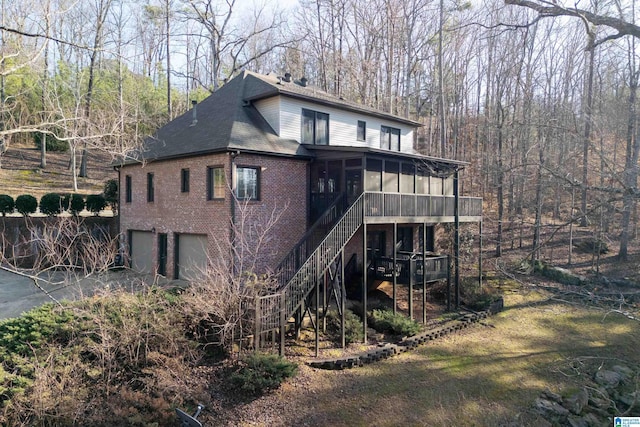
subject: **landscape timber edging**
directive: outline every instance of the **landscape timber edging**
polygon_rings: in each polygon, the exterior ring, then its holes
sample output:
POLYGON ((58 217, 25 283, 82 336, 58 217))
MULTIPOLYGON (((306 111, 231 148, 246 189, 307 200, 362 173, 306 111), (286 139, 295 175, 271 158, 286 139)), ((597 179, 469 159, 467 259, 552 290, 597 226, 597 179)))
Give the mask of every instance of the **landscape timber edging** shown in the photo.
POLYGON ((413 336, 405 338, 396 343, 390 343, 367 351, 356 355, 347 356, 336 358, 312 360, 308 363, 311 367, 330 370, 339 370, 361 366, 391 357, 397 354, 412 350, 430 341, 460 330, 465 329, 474 324, 478 323, 503 309, 503 299, 501 298, 490 305, 489 309, 479 312, 469 313, 462 315, 462 317, 443 326, 437 328, 422 332, 413 336))

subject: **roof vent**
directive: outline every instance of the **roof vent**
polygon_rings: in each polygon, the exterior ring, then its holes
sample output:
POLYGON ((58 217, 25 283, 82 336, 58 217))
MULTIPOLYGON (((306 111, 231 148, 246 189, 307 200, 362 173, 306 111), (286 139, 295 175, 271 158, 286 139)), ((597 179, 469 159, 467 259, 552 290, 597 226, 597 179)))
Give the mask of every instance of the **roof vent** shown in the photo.
POLYGON ((284 77, 284 81, 287 82, 291 82, 291 73, 287 72, 288 73, 285 73, 284 77))
POLYGON ((193 100, 191 101, 192 105, 192 122, 190 126, 195 126, 197 123, 197 110, 196 106, 197 104, 197 100, 193 100))
POLYGON ((306 87, 307 85, 308 79, 306 77, 302 77, 300 80, 300 82, 301 86, 306 87))

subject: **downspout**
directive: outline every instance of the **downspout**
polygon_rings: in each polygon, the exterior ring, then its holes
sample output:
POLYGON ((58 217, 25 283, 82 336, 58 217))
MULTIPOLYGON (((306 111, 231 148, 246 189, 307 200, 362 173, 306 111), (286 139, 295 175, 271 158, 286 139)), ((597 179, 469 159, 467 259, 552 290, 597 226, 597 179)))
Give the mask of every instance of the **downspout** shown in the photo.
MULTIPOLYGON (((235 171, 235 159, 240 153, 239 149, 235 151, 229 153, 230 163, 230 198, 230 217, 231 221, 230 234, 230 242, 232 246, 235 244, 235 207, 236 201, 235 192, 236 188, 235 171)), ((236 261, 233 255, 234 252, 232 248, 230 248, 230 262, 231 270, 232 274, 235 274, 235 269, 236 261)))
MULTIPOLYGON (((121 249, 123 246, 121 231, 121 219, 120 212, 122 208, 123 204, 121 200, 122 191, 121 180, 121 166, 114 166, 114 170, 118 171, 118 212, 116 220, 117 233, 118 239, 118 250, 117 255, 121 255, 121 249)), ((124 257, 120 256, 121 263, 124 263, 124 257)))

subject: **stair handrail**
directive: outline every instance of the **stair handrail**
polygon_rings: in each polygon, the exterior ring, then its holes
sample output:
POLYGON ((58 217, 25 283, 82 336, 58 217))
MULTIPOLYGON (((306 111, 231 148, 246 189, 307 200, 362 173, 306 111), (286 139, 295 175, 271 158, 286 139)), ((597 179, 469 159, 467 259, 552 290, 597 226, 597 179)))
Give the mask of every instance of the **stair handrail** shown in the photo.
MULTIPOLYGON (((327 232, 324 233, 322 238, 318 244, 314 244, 312 239, 317 231, 323 226, 330 225, 333 220, 341 218, 344 213, 346 202, 345 194, 341 191, 323 213, 304 234, 277 266, 275 270, 278 282, 277 289, 283 288, 298 270, 302 263, 300 262, 302 257, 301 248, 306 247, 306 252, 311 253, 326 236, 327 232), (311 247, 306 246, 311 242, 311 247), (341 207, 337 206, 342 203, 341 207), (335 214, 335 218, 331 217, 335 214)), ((305 260, 308 257, 304 256, 305 260)))
POLYGON ((364 191, 349 207, 328 233, 318 246, 309 256, 287 283, 280 291, 285 299, 285 314, 288 318, 295 312, 309 292, 314 288, 319 277, 333 261, 362 224, 364 220, 364 211, 363 207, 365 196, 364 191))

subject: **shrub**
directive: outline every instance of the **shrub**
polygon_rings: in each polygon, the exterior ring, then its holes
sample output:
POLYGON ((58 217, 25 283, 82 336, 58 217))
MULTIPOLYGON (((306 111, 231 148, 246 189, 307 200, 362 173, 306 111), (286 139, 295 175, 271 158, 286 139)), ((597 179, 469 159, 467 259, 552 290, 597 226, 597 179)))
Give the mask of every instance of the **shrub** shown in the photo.
POLYGON ((15 208, 15 204, 14 200, 11 196, 7 195, 0 195, 0 214, 1 212, 3 217, 4 216, 9 213, 13 213, 15 208))
POLYGON ((118 197, 119 193, 118 186, 118 181, 115 179, 109 179, 105 184, 103 192, 106 202, 109 204, 115 216, 118 206, 118 197))
POLYGON ((381 310, 376 309, 372 311, 371 322, 373 328, 380 332, 385 332, 397 335, 406 336, 411 336, 420 332, 422 328, 419 323, 401 314, 394 314, 393 311, 387 309, 381 310))
MULTIPOLYGON (((69 145, 66 141, 59 140, 50 134, 46 134, 46 147, 47 151, 60 152, 64 152, 68 151, 69 145)), ((45 134, 38 132, 34 133, 34 141, 37 148, 40 149, 41 147, 42 141, 45 134)))
POLYGON ((232 388, 250 396, 260 396, 265 392, 277 388, 286 378, 293 377, 297 371, 297 365, 279 356, 270 354, 258 353, 252 353, 240 360, 238 369, 231 373, 229 378, 232 388))
MULTIPOLYGON (((363 331, 363 324, 360 318, 355 313, 350 310, 345 310, 345 343, 347 344, 359 342, 362 342, 364 338, 363 331)), ((327 315, 327 329, 332 340, 336 342, 341 342, 341 317, 336 310, 330 310, 327 315)))
POLYGON ((38 206, 38 202, 36 198, 30 195, 21 195, 16 198, 15 203, 15 207, 18 212, 25 216, 27 216, 36 212, 38 206))
POLYGON ((104 197, 100 194, 93 195, 88 195, 86 199, 86 208, 97 216, 102 210, 106 207, 107 203, 104 197))
POLYGON ((40 208, 40 212, 46 215, 51 216, 55 216, 63 211, 63 199, 60 194, 54 193, 48 193, 41 197, 39 206, 40 208))
POLYGON ((62 205, 64 209, 69 211, 72 215, 77 216, 85 207, 85 202, 83 196, 79 194, 76 193, 72 194, 64 194, 62 201, 62 205))
POLYGON ((49 303, 26 312, 22 316, 5 320, 0 323, 0 361, 14 355, 31 356, 39 349, 45 347, 54 341, 62 344, 67 343, 71 335, 72 323, 74 317, 71 311, 62 309, 49 303))
POLYGON ((469 285, 463 284, 463 304, 468 308, 472 310, 481 311, 489 308, 491 304, 495 302, 501 298, 501 294, 491 287, 487 286, 481 288, 475 283, 474 283, 469 285))

